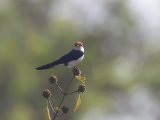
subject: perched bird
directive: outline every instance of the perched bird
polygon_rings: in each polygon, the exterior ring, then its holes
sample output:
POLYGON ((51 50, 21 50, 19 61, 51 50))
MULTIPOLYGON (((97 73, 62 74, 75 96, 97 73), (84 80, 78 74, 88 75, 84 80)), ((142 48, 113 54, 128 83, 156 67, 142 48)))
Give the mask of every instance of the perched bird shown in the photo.
POLYGON ((83 43, 81 42, 75 42, 74 47, 71 51, 58 59, 48 64, 44 65, 41 66, 36 68, 38 70, 42 70, 52 68, 57 65, 62 64, 63 64, 68 67, 71 68, 75 67, 75 66, 83 60, 84 56, 84 52, 83 43))

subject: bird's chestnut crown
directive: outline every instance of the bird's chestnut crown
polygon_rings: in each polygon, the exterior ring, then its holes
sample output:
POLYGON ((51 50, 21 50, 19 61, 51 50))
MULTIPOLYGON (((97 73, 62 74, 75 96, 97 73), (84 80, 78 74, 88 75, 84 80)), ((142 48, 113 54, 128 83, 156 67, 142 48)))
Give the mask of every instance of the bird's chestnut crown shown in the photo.
POLYGON ((83 43, 81 42, 75 42, 75 47, 83 46, 83 43))

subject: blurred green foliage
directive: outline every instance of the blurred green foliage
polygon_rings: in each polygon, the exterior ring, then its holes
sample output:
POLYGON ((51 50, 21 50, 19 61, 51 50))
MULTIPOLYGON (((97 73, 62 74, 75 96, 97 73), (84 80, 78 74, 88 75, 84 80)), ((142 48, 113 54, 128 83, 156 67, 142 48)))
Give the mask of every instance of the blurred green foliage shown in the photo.
MULTIPOLYGON (((80 40, 84 42, 85 50, 85 59, 79 66, 83 73, 87 78, 87 92, 83 94, 82 99, 81 111, 73 114, 71 113, 65 116, 65 120, 74 119, 81 120, 75 117, 80 116, 90 109, 97 107, 104 109, 104 111, 112 111, 112 95, 120 93, 128 93, 132 87, 141 85, 151 89, 156 99, 160 99, 159 93, 158 93, 160 86, 160 74, 159 76, 160 68, 160 51, 152 52, 143 47, 143 43, 139 42, 135 43, 129 40, 129 35, 136 25, 133 21, 131 21, 123 2, 117 3, 117 12, 113 11, 110 22, 113 18, 118 19, 119 24, 122 34, 117 36, 115 24, 106 23, 104 26, 96 26, 89 31, 81 29, 72 22, 68 20, 54 19, 49 18, 47 14, 48 10, 48 6, 54 1, 48 0, 35 3, 23 0, 15 0, 14 2, 10 0, 7 7, 4 7, 0 12, 0 97, 0 120, 43 120, 43 113, 44 101, 42 95, 42 90, 48 86, 48 79, 50 75, 54 74, 58 76, 61 85, 65 87, 65 85, 71 77, 71 70, 62 66, 59 66, 53 69, 42 71, 36 71, 35 68, 40 65, 50 62, 60 56, 69 51, 72 47, 75 41, 80 40), (127 54, 135 54, 135 58, 127 54)), ((73 101, 68 98, 67 103, 73 105, 73 101)), ((60 94, 53 87, 54 94, 60 94)), ((59 98, 53 98, 53 101, 58 102, 59 98)))

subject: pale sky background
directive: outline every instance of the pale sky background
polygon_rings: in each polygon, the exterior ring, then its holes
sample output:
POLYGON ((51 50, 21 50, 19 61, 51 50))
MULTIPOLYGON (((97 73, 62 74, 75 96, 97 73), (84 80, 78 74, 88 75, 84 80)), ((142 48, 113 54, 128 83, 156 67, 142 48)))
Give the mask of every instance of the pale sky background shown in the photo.
MULTIPOLYGON (((60 0, 59 2, 58 0, 58 5, 54 6, 55 7, 53 11, 52 8, 49 14, 51 15, 49 16, 53 16, 57 18, 62 18, 68 20, 73 20, 76 24, 80 24, 82 26, 87 27, 85 26, 90 27, 93 25, 100 25, 104 23, 104 19, 107 19, 108 14, 106 10, 105 10, 107 6, 104 6, 104 3, 112 3, 117 1, 115 0, 67 0, 67 2, 64 0, 60 0), (80 16, 83 15, 83 18, 80 16)), ((127 2, 126 6, 129 8, 130 12, 137 22, 140 31, 144 38, 146 46, 149 48, 154 45, 155 46, 153 50, 159 50, 160 48, 160 39, 159 41, 160 35, 160 1, 158 0, 126 0, 127 2)))
POLYGON ((160 50, 160 1, 158 0, 128 0, 128 6, 136 18, 138 22, 140 29, 143 34, 145 38, 144 40, 149 42, 146 42, 147 46, 149 47, 154 46, 154 49, 153 48, 151 49, 156 50, 160 50))

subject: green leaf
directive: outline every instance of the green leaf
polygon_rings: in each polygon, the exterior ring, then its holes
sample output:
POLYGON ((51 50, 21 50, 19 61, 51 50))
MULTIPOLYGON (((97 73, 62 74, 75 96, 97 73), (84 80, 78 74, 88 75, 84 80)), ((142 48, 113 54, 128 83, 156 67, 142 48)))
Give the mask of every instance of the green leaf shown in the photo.
POLYGON ((85 84, 86 80, 86 78, 81 76, 80 74, 79 76, 76 76, 74 77, 82 83, 85 84))

